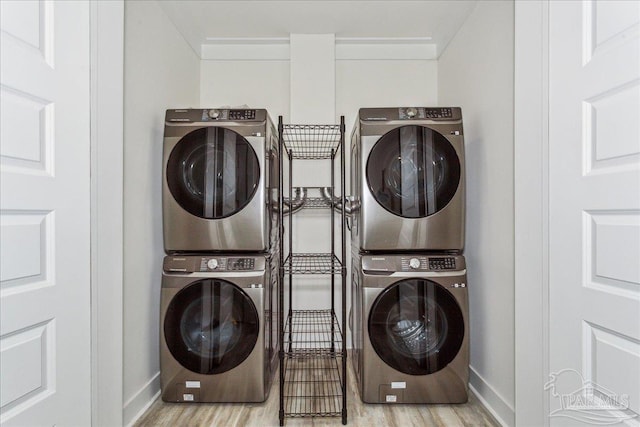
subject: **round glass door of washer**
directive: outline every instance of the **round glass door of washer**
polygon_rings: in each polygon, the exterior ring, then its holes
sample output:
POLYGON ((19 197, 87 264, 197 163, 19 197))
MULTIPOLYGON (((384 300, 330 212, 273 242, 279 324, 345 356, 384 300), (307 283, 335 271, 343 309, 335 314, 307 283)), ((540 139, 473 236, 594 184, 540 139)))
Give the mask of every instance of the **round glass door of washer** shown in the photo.
POLYGON ((259 317, 255 306, 247 294, 234 284, 223 280, 203 279, 195 282, 180 290, 171 301, 167 309, 163 326, 166 344, 174 358, 183 366, 193 372, 204 374, 219 374, 230 370, 241 364, 253 351, 259 335, 259 317))
POLYGON ((166 179, 171 195, 181 207, 193 215, 207 219, 221 219, 232 215, 243 209, 252 199, 259 185, 260 173, 258 158, 250 143, 242 136, 233 130, 220 127, 208 127, 195 130, 184 136, 174 147, 167 162, 166 179))
POLYGON ((385 363, 398 371, 411 375, 427 375, 438 371, 448 365, 458 353, 462 345, 465 331, 463 314, 458 304, 450 292, 440 285, 432 281, 424 279, 407 279, 395 283, 385 289, 376 299, 371 308, 368 321, 369 338, 374 349, 378 355, 385 363))
POLYGON ((435 214, 444 208, 454 196, 459 186, 461 175, 460 160, 453 146, 442 134, 424 126, 410 125, 396 128, 383 135, 374 145, 369 155, 366 168, 367 182, 372 195, 380 205, 393 214, 406 218, 422 218, 435 214))

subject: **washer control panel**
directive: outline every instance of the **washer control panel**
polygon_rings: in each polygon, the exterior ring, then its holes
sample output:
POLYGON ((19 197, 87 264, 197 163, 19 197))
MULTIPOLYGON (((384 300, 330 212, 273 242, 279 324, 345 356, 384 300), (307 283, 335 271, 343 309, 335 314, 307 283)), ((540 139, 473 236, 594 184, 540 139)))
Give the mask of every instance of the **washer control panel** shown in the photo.
POLYGON ((255 120, 256 116, 256 110, 247 109, 245 110, 229 110, 228 115, 229 119, 232 120, 255 120))
POLYGON ((199 272, 220 271, 251 271, 255 269, 255 258, 235 258, 223 257, 219 258, 211 257, 201 257, 199 272))
POLYGON ((429 267, 428 265, 429 270, 455 270, 456 266, 455 257, 430 257, 429 260, 429 267))
POLYGON ((245 256, 239 256, 231 257, 227 256, 205 255, 187 255, 183 256, 175 255, 171 255, 164 258, 164 271, 168 273, 202 273, 231 272, 263 271, 266 265, 267 257, 245 256))
MULTIPOLYGON (((359 110, 359 120, 363 126, 369 125, 376 126, 375 122, 392 121, 401 120, 399 121, 421 120, 451 122, 459 122, 454 124, 462 134, 462 112, 460 107, 387 107, 385 108, 363 108, 359 110)), ((371 135, 379 135, 376 133, 371 133, 371 135)))
POLYGON ((208 122, 226 121, 245 122, 264 122, 267 118, 267 112, 263 109, 236 109, 214 108, 209 108, 205 109, 171 109, 166 111, 166 122, 174 124, 183 122, 185 123, 208 122))
POLYGON ((456 264, 455 257, 439 257, 414 256, 410 257, 401 257, 401 271, 431 271, 454 270, 456 269, 456 264))
POLYGON ((361 260, 363 271, 373 274, 391 274, 395 272, 417 273, 426 272, 460 271, 465 269, 466 265, 463 257, 459 255, 440 255, 418 254, 372 255, 363 255, 361 260))
POLYGON ((453 118, 453 113, 451 107, 434 107, 430 108, 418 107, 404 107, 398 109, 398 115, 399 119, 403 120, 418 119, 449 119, 453 118))
POLYGON ((208 110, 203 110, 202 117, 202 121, 222 120, 241 121, 252 121, 256 120, 256 110, 250 109, 233 109, 229 110, 225 109, 210 109, 208 110))

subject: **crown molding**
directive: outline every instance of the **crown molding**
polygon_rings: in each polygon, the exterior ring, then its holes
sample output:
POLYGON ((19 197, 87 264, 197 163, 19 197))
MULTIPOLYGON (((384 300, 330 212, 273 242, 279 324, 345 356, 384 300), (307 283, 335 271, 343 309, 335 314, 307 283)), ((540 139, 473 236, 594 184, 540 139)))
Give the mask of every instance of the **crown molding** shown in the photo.
MULTIPOLYGON (((390 38, 368 37, 335 37, 336 60, 430 60, 437 59, 437 47, 430 37, 404 37, 390 38)), ((263 38, 207 38, 207 42, 201 45, 200 54, 202 60, 225 61, 243 60, 252 61, 286 61, 290 60, 289 43, 289 37, 265 37, 263 38)))

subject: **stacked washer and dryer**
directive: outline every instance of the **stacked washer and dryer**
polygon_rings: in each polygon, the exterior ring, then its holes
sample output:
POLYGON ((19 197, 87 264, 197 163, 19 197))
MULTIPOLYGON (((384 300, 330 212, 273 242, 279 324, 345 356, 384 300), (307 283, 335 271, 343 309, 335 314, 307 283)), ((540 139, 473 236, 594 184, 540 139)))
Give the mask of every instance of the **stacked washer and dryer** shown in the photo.
POLYGON ((462 253, 464 245, 465 189, 463 128, 460 108, 409 108, 369 108, 360 110, 352 136, 351 170, 352 306, 350 315, 353 349, 352 359, 361 398, 365 403, 462 403, 468 400, 469 329, 466 266, 462 253))
POLYGON ((172 402, 261 402, 266 400, 278 361, 277 307, 279 246, 278 235, 279 162, 277 133, 265 109, 173 109, 166 112, 163 157, 163 229, 165 253, 162 276, 160 332, 161 384, 163 401, 172 402))

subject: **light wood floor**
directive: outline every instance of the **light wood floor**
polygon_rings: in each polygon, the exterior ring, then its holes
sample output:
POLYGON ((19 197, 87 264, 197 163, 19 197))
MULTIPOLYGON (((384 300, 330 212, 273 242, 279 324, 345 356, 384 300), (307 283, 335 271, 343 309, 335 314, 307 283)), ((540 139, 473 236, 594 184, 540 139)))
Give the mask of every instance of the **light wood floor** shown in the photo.
MULTIPOLYGON (((348 388, 347 392, 348 426, 369 427, 420 427, 435 426, 439 427, 474 426, 500 426, 471 392, 469 402, 465 404, 449 405, 381 405, 363 404, 358 395, 350 360, 347 364, 348 368, 348 388)), ((278 412, 279 406, 277 375, 269 397, 265 403, 257 404, 179 404, 156 401, 135 424, 136 427, 157 426, 248 427, 256 427, 279 426, 278 412)), ((285 426, 331 426, 336 427, 341 426, 341 418, 285 418, 285 426)))

